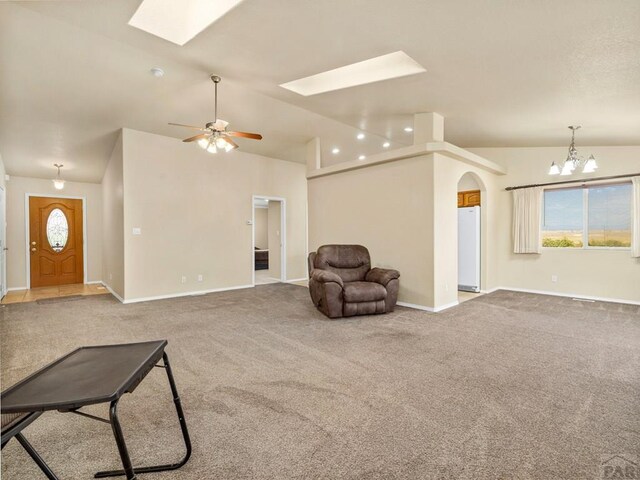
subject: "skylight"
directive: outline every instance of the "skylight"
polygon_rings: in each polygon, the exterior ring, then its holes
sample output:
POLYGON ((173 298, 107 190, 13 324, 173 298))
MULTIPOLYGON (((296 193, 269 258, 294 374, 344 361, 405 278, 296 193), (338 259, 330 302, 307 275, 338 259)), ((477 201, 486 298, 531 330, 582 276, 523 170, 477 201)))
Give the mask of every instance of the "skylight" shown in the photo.
POLYGON ((181 46, 185 44, 244 0, 143 0, 128 24, 181 46))
POLYGON ((402 51, 392 53, 369 59, 279 85, 284 88, 304 96, 308 96, 376 82, 425 72, 427 70, 402 51))

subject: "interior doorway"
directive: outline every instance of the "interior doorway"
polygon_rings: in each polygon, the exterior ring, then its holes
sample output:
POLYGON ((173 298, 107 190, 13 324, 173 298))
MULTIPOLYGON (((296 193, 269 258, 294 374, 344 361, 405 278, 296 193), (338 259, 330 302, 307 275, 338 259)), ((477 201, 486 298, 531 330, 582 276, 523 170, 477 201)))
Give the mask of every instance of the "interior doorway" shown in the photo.
POLYGON ((481 249, 482 209, 482 190, 479 182, 472 173, 468 172, 459 179, 458 186, 457 212, 458 236, 458 302, 469 300, 480 294, 481 286, 482 253, 481 249))
POLYGON ((84 249, 85 228, 83 199, 27 195, 28 210, 27 233, 28 246, 27 251, 27 263, 29 283, 28 288, 42 287, 84 283, 86 260, 84 249))
POLYGON ((253 285, 282 282, 286 280, 286 203, 285 198, 254 195, 252 199, 253 214, 252 219, 252 245, 253 285))
POLYGON ((6 197, 5 190, 0 186, 0 300, 7 294, 6 275, 6 254, 7 250, 6 243, 6 197))

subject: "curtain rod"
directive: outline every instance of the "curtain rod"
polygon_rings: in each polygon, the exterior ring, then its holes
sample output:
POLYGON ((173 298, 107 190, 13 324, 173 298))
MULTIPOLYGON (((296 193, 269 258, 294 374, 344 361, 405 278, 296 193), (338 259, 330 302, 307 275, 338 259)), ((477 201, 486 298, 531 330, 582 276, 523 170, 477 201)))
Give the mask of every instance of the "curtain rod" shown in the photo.
POLYGON ((640 176, 640 173, 633 174, 627 174, 610 176, 584 179, 570 180, 537 184, 524 185, 504 188, 507 191, 515 190, 519 189, 537 187, 555 185, 569 184, 576 183, 585 183, 589 182, 607 180, 640 176))

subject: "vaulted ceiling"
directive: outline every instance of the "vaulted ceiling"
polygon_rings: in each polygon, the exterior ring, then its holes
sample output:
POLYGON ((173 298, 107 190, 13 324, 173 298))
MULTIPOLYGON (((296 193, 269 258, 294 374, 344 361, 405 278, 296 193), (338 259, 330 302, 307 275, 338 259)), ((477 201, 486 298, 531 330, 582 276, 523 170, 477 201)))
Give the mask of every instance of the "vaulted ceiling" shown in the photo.
POLYGON ((633 0, 397 0, 247 0, 182 47, 127 25, 141 0, 0 2, 0 152, 9 174, 51 178, 55 161, 65 163, 65 176, 71 180, 100 182, 119 128, 126 127, 183 139, 190 132, 167 125, 167 121, 200 125, 213 119, 213 87, 208 77, 211 72, 223 76, 219 94, 219 116, 231 123, 230 128, 263 133, 264 141, 240 140, 242 150, 303 163, 306 142, 320 136, 326 165, 380 152, 386 138, 394 148, 412 143, 411 134, 404 131, 415 112, 437 111, 446 117, 446 140, 463 147, 566 145, 570 137, 566 125, 581 124, 577 145, 639 145, 640 137, 640 2, 633 0), (399 50, 404 51, 427 69, 426 73, 307 97, 282 89, 278 84, 399 50), (154 66, 162 67, 167 74, 158 80, 148 72, 154 66), (358 132, 367 134, 364 140, 355 140, 358 132))

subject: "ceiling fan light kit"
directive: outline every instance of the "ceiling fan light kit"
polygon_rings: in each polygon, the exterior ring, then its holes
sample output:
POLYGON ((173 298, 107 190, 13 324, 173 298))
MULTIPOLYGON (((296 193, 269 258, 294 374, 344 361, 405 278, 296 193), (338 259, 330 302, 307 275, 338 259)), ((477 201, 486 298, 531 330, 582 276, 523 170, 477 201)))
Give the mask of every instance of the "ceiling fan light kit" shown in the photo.
POLYGON ((171 125, 194 129, 203 132, 197 135, 184 139, 183 142, 196 142, 202 148, 208 152, 214 154, 220 151, 229 152, 239 147, 230 137, 238 137, 261 140, 263 135, 245 132, 227 131, 228 122, 218 118, 217 113, 217 88, 222 78, 216 75, 211 75, 210 77, 215 87, 215 121, 206 123, 204 128, 188 125, 173 123, 168 123, 171 125))
POLYGON ((587 159, 579 156, 576 148, 575 147, 575 132, 582 127, 577 125, 567 127, 572 130, 572 138, 567 157, 563 163, 558 164, 553 160, 548 173, 550 175, 555 175, 568 176, 579 170, 583 173, 592 173, 596 171, 598 167, 594 155, 590 155, 587 159))

